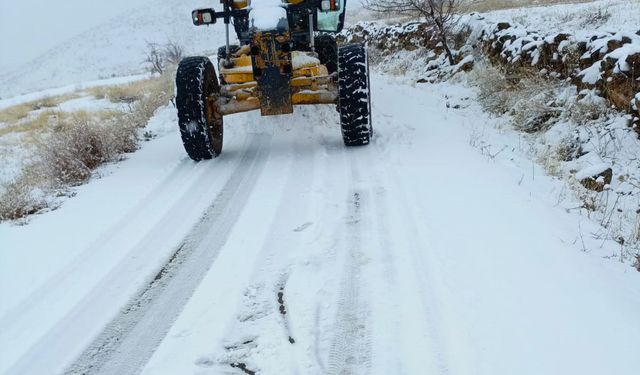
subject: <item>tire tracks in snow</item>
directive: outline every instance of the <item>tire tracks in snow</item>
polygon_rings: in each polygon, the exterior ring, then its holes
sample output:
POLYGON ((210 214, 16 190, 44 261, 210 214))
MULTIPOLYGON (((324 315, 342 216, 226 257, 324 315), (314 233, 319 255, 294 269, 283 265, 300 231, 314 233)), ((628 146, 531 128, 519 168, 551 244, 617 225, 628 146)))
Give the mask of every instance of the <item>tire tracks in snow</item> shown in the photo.
POLYGON ((364 231, 372 225, 368 219, 371 207, 371 201, 368 190, 360 189, 356 184, 361 180, 360 171, 358 149, 348 150, 341 150, 344 157, 351 159, 350 164, 352 186, 347 193, 348 206, 342 235, 345 246, 344 260, 335 320, 335 331, 329 350, 327 361, 327 375, 366 374, 370 372, 371 358, 370 310, 362 289, 361 269, 370 231, 364 231))
POLYGON ((269 234, 260 250, 256 264, 251 277, 244 289, 243 303, 239 306, 237 315, 227 326, 223 346, 226 350, 216 361, 223 369, 228 366, 244 371, 272 373, 273 370, 280 373, 304 374, 300 369, 296 334, 290 322, 291 311, 287 298, 287 284, 292 267, 296 260, 295 254, 300 250, 299 233, 314 223, 308 221, 301 225, 297 224, 309 203, 301 190, 308 188, 307 184, 315 172, 316 155, 304 142, 295 141, 292 150, 285 184, 277 210, 270 224, 269 234), (260 351, 262 347, 269 347, 270 352, 282 359, 277 370, 273 368, 273 363, 266 364, 252 354, 256 351, 260 351))
POLYGON ((147 362, 218 255, 254 187, 266 160, 268 149, 265 145, 270 137, 254 135, 236 170, 213 202, 206 210, 200 222, 195 226, 170 259, 158 272, 154 278, 121 311, 111 322, 102 333, 67 370, 66 374, 117 374, 122 375, 138 373, 147 362))
MULTIPOLYGON (((173 250, 159 242, 161 237, 172 243, 178 243, 180 237, 175 235, 163 236, 175 221, 175 213, 185 208, 184 198, 189 194, 202 194, 213 189, 207 184, 197 183, 208 179, 206 174, 212 171, 211 165, 188 165, 188 159, 181 159, 159 182, 163 185, 152 188, 145 198, 129 210, 101 235, 75 257, 73 261, 51 277, 15 308, 3 316, 0 320, 8 323, 5 331, 0 332, 0 339, 21 342, 21 346, 9 348, 22 356, 7 369, 7 374, 40 373, 52 372, 59 373, 84 349, 90 339, 102 329, 110 317, 103 316, 96 321, 95 315, 104 314, 105 309, 116 312, 114 308, 124 304, 135 292, 130 288, 123 292, 126 283, 133 283, 128 276, 145 271, 134 281, 134 285, 142 285, 160 264, 169 257, 173 250), (38 321, 38 316, 46 316, 52 324, 45 319, 42 327, 29 327, 25 324, 30 321, 38 321), (148 218, 153 216, 151 210, 158 213, 158 218, 148 223, 148 218), (105 306, 108 300, 117 301, 114 305, 105 306), (92 273, 97 270, 104 273, 98 276, 92 273), (30 361, 30 357, 42 358, 38 361, 30 361), (111 263, 106 262, 113 258, 117 260, 111 263), (118 256, 114 258, 113 252, 118 252, 118 256), (161 255, 156 254, 161 246, 161 255), (157 208, 170 207, 162 211, 157 208), (85 327, 92 327, 88 332, 85 327), (37 341, 32 339, 37 334, 37 341), (148 203, 151 207, 144 207, 148 203)), ((225 163, 224 176, 230 176, 237 167, 237 163, 225 163)), ((187 207, 194 206, 191 199, 187 207)), ((185 234, 188 227, 183 225, 185 234)))
POLYGON ((390 181, 389 185, 395 189, 394 200, 394 206, 403 212, 403 223, 407 236, 415 239, 413 246, 409 246, 409 255, 414 276, 418 287, 417 299, 419 298, 423 319, 431 349, 431 361, 434 373, 444 374, 457 373, 475 374, 477 370, 473 364, 477 362, 478 353, 475 346, 470 342, 466 333, 469 329, 464 321, 455 321, 456 312, 449 303, 450 295, 455 292, 447 284, 447 274, 443 272, 444 267, 440 253, 444 254, 449 251, 455 251, 455 241, 451 242, 452 248, 439 248, 431 241, 436 235, 431 232, 427 214, 423 211, 430 209, 411 202, 419 202, 416 198, 421 192, 415 190, 415 186, 404 183, 402 175, 387 165, 387 177, 390 181))
POLYGON ((40 287, 35 290, 22 302, 7 312, 4 316, 0 317, 0 321, 12 321, 16 319, 33 305, 33 301, 41 301, 51 295, 51 285, 60 285, 70 275, 77 273, 79 268, 84 266, 88 258, 94 255, 95 251, 108 241, 112 240, 114 236, 118 235, 122 230, 121 226, 123 222, 131 223, 141 216, 141 212, 169 188, 170 182, 188 174, 188 170, 184 167, 188 161, 188 158, 183 158, 166 177, 162 178, 161 182, 146 195, 144 199, 137 204, 132 208, 120 219, 83 250, 77 258, 71 263, 50 278, 40 287))
MULTIPOLYGON (((446 331, 446 324, 439 304, 443 297, 441 287, 441 277, 433 258, 430 254, 434 250, 422 228, 426 225, 417 214, 414 199, 409 198, 400 175, 388 165, 384 165, 383 174, 376 174, 374 178, 379 181, 390 189, 391 194, 385 194, 383 199, 391 201, 391 205, 384 203, 388 207, 393 207, 396 217, 400 218, 400 229, 405 242, 396 250, 401 250, 396 254, 386 254, 390 259, 394 258, 395 268, 400 263, 403 267, 392 274, 398 276, 391 280, 392 287, 397 289, 401 288, 412 293, 413 301, 397 300, 398 292, 388 297, 396 299, 402 314, 410 315, 414 313, 422 317, 421 321, 414 320, 421 328, 423 336, 421 340, 426 344, 428 349, 421 361, 420 366, 421 370, 444 375, 451 373, 451 365, 449 361, 446 331)), ((415 367, 407 366, 407 372, 416 371, 415 367)), ((404 329, 416 329, 418 326, 412 326, 404 329)))
POLYGON ((337 322, 339 329, 330 352, 328 374, 345 374, 368 373, 373 369, 378 373, 429 373, 446 375, 451 372, 448 353, 448 336, 439 301, 442 297, 440 276, 429 252, 434 251, 421 227, 425 225, 416 213, 416 208, 407 194, 399 174, 388 165, 379 160, 382 156, 374 149, 358 150, 352 161, 353 181, 362 180, 363 189, 353 188, 353 207, 349 215, 356 224, 347 240, 350 244, 351 254, 344 268, 337 322), (368 353, 368 360, 360 360, 351 353, 368 353), (361 267, 368 257, 376 259, 370 267, 361 267), (423 355, 417 357, 409 354, 417 348, 423 349, 423 355), (351 312, 340 312, 344 306, 351 308, 351 312), (375 337, 376 342, 366 342, 375 337), (376 332, 366 332, 367 328, 376 332))

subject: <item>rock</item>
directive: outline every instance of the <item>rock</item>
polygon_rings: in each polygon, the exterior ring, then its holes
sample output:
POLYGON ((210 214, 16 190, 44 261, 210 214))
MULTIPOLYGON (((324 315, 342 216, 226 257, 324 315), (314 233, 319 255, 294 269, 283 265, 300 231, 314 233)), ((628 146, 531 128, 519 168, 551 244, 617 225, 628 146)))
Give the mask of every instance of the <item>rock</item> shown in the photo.
POLYGON ((603 84, 605 89, 604 92, 605 97, 608 99, 615 108, 622 110, 628 109, 631 102, 634 98, 635 92, 630 80, 625 74, 619 73, 607 76, 603 84))
POLYGON ((579 55, 583 55, 586 51, 587 53, 587 43, 583 41, 579 42, 578 42, 576 46, 576 51, 579 55))
POLYGON ((465 72, 468 72, 472 70, 474 66, 474 61, 469 61, 465 63, 460 67, 460 71, 461 70, 465 72))
POLYGON ((512 26, 507 22, 501 22, 497 24, 497 30, 500 31, 510 28, 512 26))
POLYGON ((628 73, 631 77, 640 77, 640 53, 636 53, 627 56, 625 61, 629 65, 630 69, 628 73))
POLYGON ((603 171, 594 175, 583 178, 582 179, 580 175, 580 171, 575 177, 580 178, 580 183, 586 188, 590 190, 598 192, 602 192, 605 186, 611 184, 613 172, 610 167, 603 171))
POLYGON ((562 33, 558 33, 554 38, 554 44, 559 45, 561 42, 566 40, 569 39, 570 35, 571 34, 562 33))
POLYGON ((609 52, 613 51, 621 47, 624 43, 621 41, 620 41, 612 39, 608 41, 607 40, 607 44, 608 52, 609 52))

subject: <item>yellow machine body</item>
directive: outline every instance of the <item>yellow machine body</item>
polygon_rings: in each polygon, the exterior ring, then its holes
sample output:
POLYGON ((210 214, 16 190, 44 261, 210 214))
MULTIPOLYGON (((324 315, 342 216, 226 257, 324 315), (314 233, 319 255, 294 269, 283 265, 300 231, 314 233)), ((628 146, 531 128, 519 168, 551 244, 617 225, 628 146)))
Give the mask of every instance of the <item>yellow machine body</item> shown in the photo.
MULTIPOLYGON (((257 88, 258 83, 253 73, 253 65, 252 58, 249 54, 249 46, 244 46, 230 58, 233 63, 231 68, 225 68, 222 60, 219 65, 219 69, 223 82, 219 98, 209 98, 216 102, 220 114, 224 115, 260 109, 263 115, 291 113, 279 108, 266 108, 261 102, 257 88)), ((291 79, 289 83, 291 96, 290 100, 292 105, 323 104, 335 104, 337 100, 337 74, 329 75, 326 66, 321 64, 312 52, 292 51, 291 56, 291 79)))

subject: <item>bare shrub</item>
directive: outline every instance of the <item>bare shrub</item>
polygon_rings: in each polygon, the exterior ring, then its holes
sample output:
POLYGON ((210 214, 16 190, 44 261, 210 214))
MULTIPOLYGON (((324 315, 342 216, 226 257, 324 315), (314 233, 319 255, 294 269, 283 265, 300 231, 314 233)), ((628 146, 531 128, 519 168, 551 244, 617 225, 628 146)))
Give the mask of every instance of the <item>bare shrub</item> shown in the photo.
MULTIPOLYGON (((113 137, 114 134, 120 134, 131 131, 125 127, 114 128, 114 123, 121 116, 117 114, 105 121, 100 116, 83 112, 77 112, 69 115, 61 114, 53 128, 52 133, 36 146, 37 163, 47 167, 42 169, 41 173, 47 175, 49 181, 55 186, 71 186, 79 184, 87 180, 91 175, 92 170, 101 164, 112 159, 120 149, 130 149, 131 142, 127 142, 123 145, 114 143, 124 137, 113 137)), ((132 141, 135 146, 135 133, 132 141)))
POLYGON ((540 82, 534 82, 538 84, 532 84, 528 86, 530 90, 520 91, 521 95, 512 108, 513 119, 512 123, 516 129, 529 133, 544 131, 551 127, 561 114, 561 110, 556 103, 554 89, 551 85, 546 85, 540 82))
POLYGON ((470 76, 472 80, 478 88, 478 100, 486 111, 496 114, 504 114, 510 111, 514 103, 514 97, 512 93, 518 89, 518 85, 507 79, 505 71, 485 62, 476 65, 470 76))
POLYGON ((146 81, 136 82, 114 89, 118 92, 127 93, 135 92, 135 101, 127 112, 103 112, 95 114, 80 112, 69 115, 62 114, 58 119, 51 135, 46 141, 39 145, 37 154, 41 156, 43 164, 48 165, 53 172, 52 179, 62 185, 74 185, 86 181, 91 175, 92 170, 103 163, 115 160, 122 154, 132 152, 136 149, 138 138, 138 129, 145 126, 156 110, 160 107, 167 104, 173 95, 173 88, 171 75, 166 74, 146 81))
POLYGON ((122 113, 89 114, 82 111, 70 114, 60 113, 51 133, 41 139, 35 146, 33 161, 24 167, 21 174, 13 181, 6 185, 0 197, 0 220, 16 220, 40 211, 48 206, 47 196, 62 194, 68 187, 81 184, 90 178, 94 169, 103 163, 116 160, 124 153, 135 151, 137 144, 137 127, 130 125, 122 113))
POLYGON ((173 85, 172 74, 165 74, 143 82, 135 82, 119 88, 123 92, 136 91, 136 100, 130 104, 129 110, 93 112, 78 111, 73 113, 51 112, 47 114, 47 126, 41 126, 48 131, 36 140, 32 162, 24 167, 21 174, 12 182, 3 187, 3 191, 0 195, 0 221, 19 219, 39 211, 47 207, 47 196, 63 194, 68 188, 85 182, 92 176, 93 170, 104 163, 119 160, 123 154, 135 151, 138 146, 140 128, 145 126, 158 108, 168 103, 173 98, 173 85))
POLYGON ((481 104, 487 111, 498 114, 509 113, 512 117, 512 124, 518 130, 530 133, 544 131, 554 124, 561 115, 563 103, 559 103, 557 98, 558 82, 541 76, 526 68, 512 69, 508 72, 485 63, 478 65, 471 76, 479 90, 478 97, 481 104))
POLYGON ((142 91, 141 99, 134 103, 127 114, 127 122, 137 127, 144 127, 157 109, 167 104, 173 100, 174 90, 174 77, 173 72, 166 72, 162 75, 154 78, 148 81, 142 91))
POLYGON ((585 28, 587 27, 594 28, 604 25, 611 17, 611 14, 608 7, 598 6, 597 8, 585 9, 580 15, 583 19, 580 24, 580 27, 585 28))
POLYGON ((613 111, 611 109, 607 104, 605 99, 599 96, 591 90, 583 90, 575 101, 567 104, 567 111, 570 119, 580 125, 584 125, 590 122, 605 118, 611 115, 613 111))
POLYGON ((184 50, 182 46, 177 43, 173 41, 168 41, 164 46, 164 53, 166 61, 171 65, 178 65, 184 56, 184 50))
POLYGON ((47 203, 41 195, 36 194, 33 187, 43 184, 34 173, 23 173, 22 175, 5 186, 0 196, 0 221, 11 220, 16 220, 35 213, 47 207, 47 203))
POLYGON ((472 30, 470 26, 466 25, 459 30, 452 34, 452 40, 454 48, 458 50, 465 46, 469 37, 471 34, 472 30))
POLYGON ((152 42, 147 42, 147 50, 145 61, 150 67, 150 72, 162 74, 168 66, 177 65, 182 60, 184 53, 183 47, 173 41, 169 41, 163 45, 152 42))
POLYGON ((455 65, 456 61, 450 47, 453 31, 459 19, 458 15, 462 0, 363 0, 362 3, 367 9, 377 12, 424 17, 427 23, 434 25, 437 32, 437 37, 443 48, 450 65, 455 65))
POLYGON ((545 171, 551 176, 559 177, 562 173, 562 167, 561 163, 566 151, 567 151, 563 145, 548 145, 544 149, 538 152, 536 159, 537 162, 544 167, 545 171))
POLYGON ((147 42, 147 51, 145 61, 147 63, 150 65, 150 73, 157 73, 162 74, 164 70, 164 66, 165 64, 161 49, 157 43, 147 42))

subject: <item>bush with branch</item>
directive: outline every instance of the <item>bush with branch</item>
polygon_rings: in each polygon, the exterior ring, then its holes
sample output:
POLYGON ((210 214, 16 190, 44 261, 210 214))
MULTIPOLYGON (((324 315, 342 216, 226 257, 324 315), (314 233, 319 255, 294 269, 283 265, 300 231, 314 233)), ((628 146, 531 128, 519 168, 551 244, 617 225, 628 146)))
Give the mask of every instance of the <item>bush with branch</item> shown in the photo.
POLYGON ((165 70, 167 66, 177 65, 183 57, 184 53, 183 47, 174 41, 169 41, 162 45, 157 43, 147 42, 147 47, 148 49, 146 54, 145 63, 149 64, 151 73, 157 73, 162 74, 165 70))
POLYGON ((363 0, 364 7, 372 11, 422 17, 425 18, 426 22, 432 24, 435 28, 437 32, 437 37, 444 50, 450 65, 455 65, 455 60, 450 45, 453 35, 453 30, 459 18, 458 15, 462 0, 363 0))

